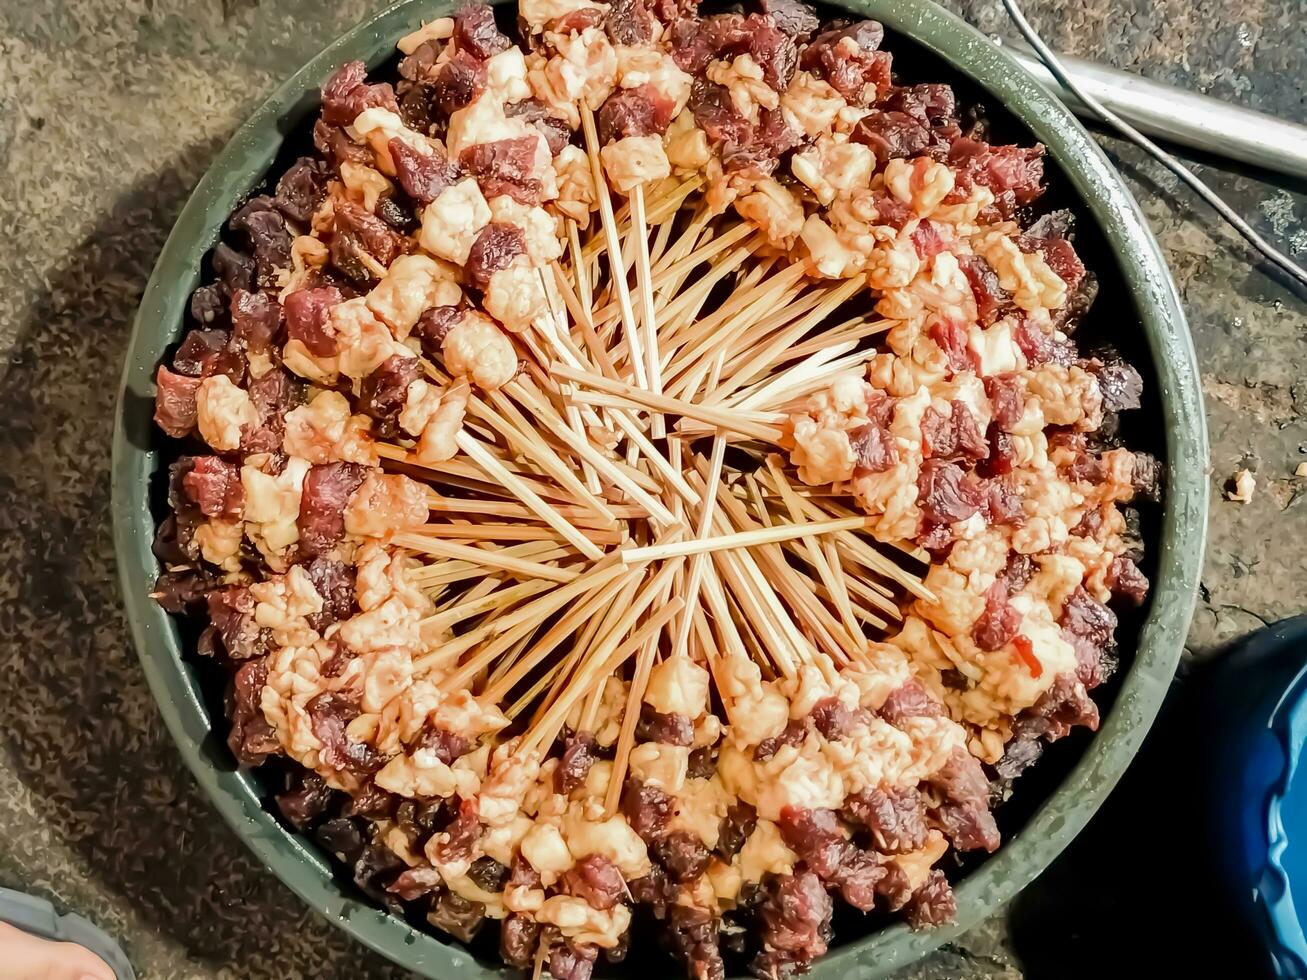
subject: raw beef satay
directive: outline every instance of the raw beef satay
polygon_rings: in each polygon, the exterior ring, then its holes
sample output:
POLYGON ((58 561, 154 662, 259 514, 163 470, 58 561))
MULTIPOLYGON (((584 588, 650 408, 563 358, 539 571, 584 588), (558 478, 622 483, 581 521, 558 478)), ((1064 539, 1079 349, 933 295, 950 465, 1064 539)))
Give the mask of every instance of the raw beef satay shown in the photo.
POLYGON ((591 26, 601 25, 609 13, 611 5, 593 0, 527 0, 519 5, 519 14, 533 35, 551 28, 591 26))
POLYGON ((528 58, 528 81, 535 98, 565 121, 573 131, 580 128, 580 105, 596 112, 616 85, 618 67, 616 50, 605 31, 587 17, 571 16, 555 22, 541 35, 541 47, 528 58))
POLYGON ((1112 354, 1081 358, 1071 335, 1093 292, 1061 211, 1023 228, 1014 217, 1042 191, 1041 148, 994 146, 963 126, 947 85, 894 86, 879 26, 869 21, 822 32, 815 14, 796 0, 767 0, 763 13, 708 16, 642 0, 541 0, 521 8, 532 47, 524 53, 479 5, 429 23, 402 40, 399 87, 369 83, 362 63, 346 65, 327 82, 314 143, 325 159, 297 161, 271 194, 251 199, 229 223, 241 248, 221 245, 190 310, 197 327, 158 376, 157 418, 167 433, 209 446, 173 465, 158 598, 170 609, 208 609, 198 650, 234 664, 230 744, 251 765, 279 752, 299 762, 304 774, 279 800, 289 821, 308 831, 348 793, 344 811, 317 829, 363 886, 466 943, 497 919, 505 962, 583 980, 599 960, 624 957, 633 903, 648 906, 691 976, 720 977, 722 937, 754 927, 755 971, 768 976, 805 966, 828 945, 834 896, 860 910, 900 911, 918 928, 948 920, 955 900, 939 864, 947 852, 997 847, 989 778, 1004 788, 1049 742, 1099 718, 1089 691, 1111 673, 1115 602, 1140 602, 1148 583, 1132 560, 1122 503, 1157 492, 1156 461, 1094 443, 1107 415, 1137 407, 1143 380, 1112 354), (505 386, 520 368, 511 336, 547 311, 542 276, 561 257, 565 218, 585 226, 597 197, 576 131, 584 107, 596 114, 605 176, 621 194, 670 174, 703 176, 710 210, 733 209, 767 238, 770 255, 820 278, 861 278, 889 329, 864 373, 839 377, 782 410, 793 476, 867 511, 873 536, 930 550, 929 593, 906 604, 901 632, 840 668, 818 653, 778 681, 735 653, 713 668, 733 723, 718 718, 704 669, 689 658, 665 657, 649 678, 616 814, 604 809, 629 686, 610 676, 589 721, 579 701, 554 747, 519 753, 506 714, 468 690, 444 691, 442 670, 417 667, 453 635, 411 577, 416 564, 390 540, 428 522, 429 490, 412 478, 378 469, 379 439, 412 445, 418 463, 452 456, 472 390, 505 386), (436 385, 422 354, 453 379, 436 385))
POLYGON ((677 110, 675 95, 658 91, 652 83, 646 82, 636 87, 620 89, 609 96, 599 109, 597 116, 597 129, 601 146, 600 155, 609 184, 620 193, 629 194, 632 189, 664 179, 670 175, 670 165, 663 144, 663 138, 677 110))
POLYGON ((467 400, 466 384, 440 389, 424 378, 420 362, 413 349, 396 339, 394 328, 373 311, 377 308, 395 324, 406 324, 417 309, 416 326, 426 304, 439 302, 442 285, 453 285, 434 277, 435 264, 421 256, 404 256, 394 264, 406 266, 385 277, 370 296, 341 301, 335 288, 305 290, 287 298, 289 340, 283 354, 289 369, 315 383, 330 387, 347 383, 357 395, 364 414, 373 420, 373 432, 384 438, 403 437, 417 439, 417 454, 421 462, 434 462, 451 457, 467 400))

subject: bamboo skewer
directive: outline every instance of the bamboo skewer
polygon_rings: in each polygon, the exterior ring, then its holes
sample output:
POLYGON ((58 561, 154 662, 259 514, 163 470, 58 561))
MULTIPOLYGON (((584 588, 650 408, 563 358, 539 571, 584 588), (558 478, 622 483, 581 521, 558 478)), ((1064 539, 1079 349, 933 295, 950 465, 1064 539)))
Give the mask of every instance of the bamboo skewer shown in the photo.
MULTIPOLYGON (((456 458, 433 464, 420 464, 405 448, 377 442, 374 447, 383 461, 388 460, 424 473, 433 473, 435 482, 470 490, 477 493, 509 500, 519 499, 514 488, 495 479, 489 479, 486 470, 464 459, 456 458)), ((480 444, 502 469, 509 471, 516 484, 522 484, 539 497, 547 497, 562 503, 576 503, 571 497, 559 488, 537 480, 534 475, 512 463, 501 460, 484 444, 480 444)), ((460 436, 476 441, 473 436, 465 431, 460 436)))
POLYGON ((655 270, 662 276, 667 278, 690 271, 693 267, 709 261, 717 255, 753 234, 755 229, 746 223, 742 222, 717 235, 710 243, 683 256, 666 268, 660 268, 655 270))
MULTIPOLYGON (((703 176, 696 174, 685 178, 669 181, 667 187, 656 194, 651 195, 648 203, 650 220, 660 224, 677 211, 689 196, 703 185, 703 176)), ((605 247, 604 243, 597 237, 585 246, 584 253, 587 261, 592 261, 605 247)), ((614 212, 614 220, 619 227, 628 222, 630 215, 628 206, 624 205, 614 212)))
MULTIPOLYGON (((497 390, 488 393, 502 414, 518 430, 529 430, 535 443, 540 447, 537 451, 538 458, 554 467, 567 469, 561 458, 541 435, 537 428, 531 425, 505 393, 497 390)), ((599 497, 602 487, 589 460, 581 457, 582 473, 593 478, 593 484, 583 484, 568 470, 570 479, 562 481, 588 509, 612 526, 618 522, 609 505, 599 497)), ((564 451, 589 444, 579 410, 570 404, 566 426, 560 418, 555 425, 546 426, 558 440, 564 451), (569 425, 573 434, 571 439, 564 438, 563 433, 569 425)), ((553 413, 545 412, 550 422, 554 421, 553 413)), ((513 391, 519 391, 521 386, 515 386, 513 391)))
POLYGON ((458 438, 458 446, 488 473, 513 490, 517 496, 543 520, 557 531, 583 554, 595 560, 603 557, 603 551, 581 534, 526 484, 520 480, 487 451, 483 445, 465 433, 460 431, 458 438))
MULTIPOLYGON (((588 459, 594 467, 638 504, 642 506, 649 515, 661 521, 665 527, 671 527, 677 523, 673 515, 623 468, 607 457, 599 453, 587 442, 576 444, 578 454, 588 459)), ((540 405, 535 398, 523 390, 520 394, 525 397, 520 398, 528 407, 540 405)), ((538 414, 547 426, 552 425, 542 412, 538 414)))
MULTIPOLYGON (((808 333, 812 326, 814 316, 825 316, 837 287, 825 286, 811 288, 802 283, 782 283, 775 304, 767 306, 753 305, 747 318, 736 318, 730 335, 715 339, 731 341, 731 352, 726 371, 732 377, 748 359, 759 357, 759 351, 765 352, 765 368, 773 371, 781 364, 789 360, 794 341, 808 333), (779 337, 789 342, 785 347, 778 343, 779 337)), ((720 390, 705 400, 719 404, 724 399, 720 390)))
POLYGON ((692 326, 672 337, 678 348, 666 367, 666 377, 680 378, 687 368, 697 360, 707 356, 716 348, 733 342, 750 327, 755 319, 776 311, 782 302, 782 297, 796 286, 802 278, 801 270, 796 272, 793 266, 778 273, 763 285, 759 269, 744 278, 731 298, 707 316, 696 321, 692 326), (748 309, 755 311, 752 316, 741 315, 748 309))
POLYGON ((850 517, 739 531, 715 536, 648 546, 641 548, 624 548, 617 552, 622 561, 629 564, 732 549, 745 549, 799 538, 867 527, 870 518, 850 517))
POLYGON ((606 684, 606 680, 596 684, 587 698, 581 713, 578 730, 584 732, 592 732, 604 694, 606 684))
MULTIPOLYGON (((561 588, 553 590, 525 605, 518 607, 510 614, 498 618, 472 632, 487 631, 472 643, 467 643, 467 637, 462 637, 446 647, 461 644, 468 650, 484 639, 497 634, 503 635, 507 630, 525 627, 533 630, 550 615, 558 611, 568 603, 604 585, 624 571, 619 565, 605 563, 594 567, 587 573, 561 588)), ((481 649, 467 662, 441 681, 441 687, 446 690, 458 690, 467 686, 476 675, 493 661, 494 657, 503 650, 492 643, 481 649)), ((446 648, 438 652, 440 662, 448 658, 446 648)))
MULTIPOLYGON (((761 630, 768 640, 768 653, 787 675, 793 673, 794 665, 788 656, 791 652, 802 661, 809 658, 811 649, 780 600, 770 580, 762 572, 749 549, 723 549, 713 551, 713 558, 735 590, 734 598, 747 606, 748 624, 761 630)), ((717 493, 722 509, 730 513, 735 503, 726 486, 718 484, 717 493)), ((719 514, 715 524, 725 530, 729 525, 724 514, 719 514)), ((704 487, 701 464, 699 473, 695 474, 696 486, 704 487)), ((755 529, 759 534, 780 529, 755 529)), ((764 547, 759 553, 766 556, 769 549, 764 547)))
MULTIPOLYGON (((849 635, 854 638, 860 635, 861 629, 854 614, 847 590, 843 583, 842 566, 830 540, 820 541, 815 537, 805 536, 802 541, 809 558, 809 564, 816 570, 823 585, 834 601, 849 635)), ((779 488, 792 520, 800 520, 801 509, 788 483, 782 483, 779 488)), ((756 481, 751 474, 747 481, 753 490, 757 489, 756 481)), ((763 507, 759 512, 765 516, 766 511, 763 507)))
POLYGON ((516 606, 512 611, 490 619, 468 632, 445 642, 438 649, 432 650, 413 660, 415 674, 454 665, 463 654, 475 649, 477 654, 466 664, 455 668, 453 674, 441 680, 440 684, 447 692, 466 688, 485 666, 536 628, 540 619, 552 614, 565 599, 560 599, 555 589, 524 605, 516 606))
POLYGON ((685 602, 680 596, 668 602, 668 593, 673 582, 668 578, 658 597, 659 611, 626 643, 640 650, 627 697, 622 722, 611 768, 605 798, 605 815, 610 818, 616 811, 627 768, 636 730, 661 633, 664 626, 684 608, 685 602))
POLYGON ((583 248, 580 237, 578 225, 575 220, 568 218, 566 224, 569 248, 573 266, 576 294, 579 298, 582 308, 588 311, 593 307, 593 298, 590 279, 586 263, 583 257, 583 248))
POLYGON ((675 221, 674 216, 668 220, 653 223, 657 230, 649 247, 650 260, 651 266, 659 261, 665 253, 670 243, 675 221))
POLYGON ((602 639, 594 650, 586 653, 587 662, 579 666, 567 692, 562 693, 542 718, 523 737, 522 746, 528 748, 550 744, 574 703, 583 695, 588 684, 614 669, 635 650, 632 644, 620 644, 635 622, 646 610, 676 569, 676 562, 668 562, 645 587, 624 613, 614 628, 602 639))
MULTIPOLYGON (((878 582, 866 580, 860 576, 861 570, 855 565, 851 568, 849 562, 843 561, 844 584, 850 595, 850 599, 856 598, 869 607, 873 607, 892 619, 899 620, 903 617, 898 604, 892 597, 886 597, 883 589, 878 582)), ((882 619, 877 627, 883 629, 887 627, 882 619)), ((837 554, 839 550, 838 544, 836 548, 837 554)), ((840 555, 842 561, 844 556, 840 555)))
MULTIPOLYGON (((599 482, 592 486, 582 482, 534 429, 516 425, 476 396, 468 402, 469 411, 474 417, 483 419, 513 447, 517 448, 569 492, 574 498, 606 519, 613 520, 612 514, 597 497, 600 491, 599 482)), ((575 438, 582 440, 586 437, 586 430, 580 417, 580 409, 570 409, 569 418, 575 438)), ((508 408, 501 400, 501 408, 508 408)))
MULTIPOLYGON (((699 594, 707 561, 706 552, 699 552, 693 556, 690 566, 690 571, 684 594, 691 609, 697 608, 699 594)), ((696 537, 697 542, 707 541, 712 526, 717 497, 715 493, 704 494, 696 537)), ((719 481, 724 460, 726 444, 722 438, 714 439, 709 471, 708 486, 715 487, 719 481)), ((692 616, 687 614, 679 622, 672 649, 674 656, 687 655, 692 616)))
MULTIPOLYGON (((859 655, 865 645, 860 624, 849 606, 847 619, 843 607, 839 609, 843 631, 829 616, 825 608, 813 598, 819 594, 830 596, 832 588, 838 589, 828 578, 834 574, 826 567, 823 546, 829 539, 809 536, 787 544, 802 546, 810 566, 817 570, 820 584, 786 560, 784 546, 771 547, 763 554, 770 568, 778 577, 783 593, 808 628, 828 641, 826 648, 829 652, 838 646, 848 656, 859 655)), ((763 526, 772 526, 773 518, 766 508, 756 478, 749 473, 744 480, 751 499, 755 501, 755 514, 763 526)), ((746 513, 736 521, 740 523, 749 520, 746 513)), ((743 511, 743 503, 738 503, 737 508, 743 511)), ((791 521, 798 518, 791 512, 791 521)))
POLYGON ((563 269, 555 264, 554 273, 565 303, 582 334, 582 339, 593 360, 606 377, 616 379, 620 377, 606 347, 595 331, 589 301, 572 288, 563 269))
POLYGON ((669 490, 675 491, 686 501, 692 504, 697 504, 699 498, 685 481, 684 474, 672 467, 670 463, 632 422, 619 415, 614 418, 618 425, 647 461, 666 482, 669 490))
MULTIPOLYGON (((785 329, 793 336, 803 336, 814 323, 814 310, 820 310, 836 287, 805 285, 791 266, 765 280, 755 275, 756 285, 749 287, 745 283, 737 292, 733 307, 724 306, 696 324, 668 372, 680 379, 690 367, 716 349, 728 349, 731 355, 724 375, 729 378, 735 375, 742 359, 752 357, 778 329, 785 329)), ((721 401, 720 389, 703 400, 710 403, 721 401)))
POLYGON ((439 557, 460 559, 479 566, 501 569, 527 579, 544 579, 565 584, 575 579, 580 574, 572 570, 548 564, 516 558, 501 551, 480 549, 435 538, 427 538, 417 533, 403 532, 393 536, 393 544, 421 553, 439 557))
MULTIPOLYGON (((851 598, 842 573, 841 565, 836 547, 831 539, 826 539, 814 550, 819 551, 824 559, 823 569, 830 581, 827 586, 832 594, 832 599, 850 636, 860 636, 860 626, 853 610, 851 598)), ((822 583, 827 584, 824 577, 822 583)))
POLYGON ((708 270, 703 277, 684 289, 679 289, 679 281, 668 285, 678 285, 678 290, 673 294, 660 291, 658 295, 667 297, 657 304, 658 315, 664 327, 664 348, 662 352, 664 358, 678 346, 676 339, 686 323, 692 321, 719 283, 731 273, 733 267, 745 261, 748 256, 747 248, 742 247, 726 261, 708 270))
MULTIPOLYGON (((714 239, 692 252, 669 269, 653 271, 651 279, 652 288, 657 292, 665 291, 670 287, 676 285, 698 265, 708 261, 738 238, 723 238, 714 239)), ((739 267, 753 254, 752 248, 746 244, 732 251, 728 258, 710 267, 706 278, 710 279, 709 288, 739 267)), ((596 324, 609 322, 620 316, 620 304, 615 300, 593 312, 593 319, 596 324)), ((662 311, 665 320, 676 319, 682 311, 677 305, 680 297, 669 301, 662 311)), ((621 354, 625 348, 623 342, 614 345, 614 355, 621 354)), ((682 306, 687 305, 689 301, 684 300, 682 306)))
MULTIPOLYGON (((902 587, 915 596, 929 602, 938 601, 933 592, 923 585, 920 579, 909 573, 851 533, 837 535, 836 543, 838 548, 859 563, 879 573, 902 587)), ((820 516, 823 512, 809 500, 797 496, 798 504, 808 516, 820 516)), ((788 479, 779 468, 779 461, 772 467, 769 460, 768 474, 774 486, 777 482, 788 479)))
MULTIPOLYGON (((585 442, 587 437, 579 408, 570 404, 566 409, 567 418, 578 442, 585 442)), ((538 270, 544 295, 555 325, 558 323, 559 317, 553 298, 553 291, 550 287, 549 279, 544 270, 538 270)), ((597 495, 601 489, 597 476, 593 468, 587 461, 582 460, 582 468, 586 486, 592 494, 597 495)), ((549 329, 546 336, 556 350, 561 350, 565 345, 557 330, 549 329)))
POLYGON ((535 580, 521 583, 515 586, 478 597, 469 597, 459 603, 422 620, 420 625, 438 631, 442 631, 457 623, 516 601, 520 598, 528 598, 552 587, 546 580, 535 580))
POLYGON ((819 337, 796 346, 789 352, 791 359, 817 354, 842 344, 862 340, 886 331, 890 328, 893 322, 882 319, 869 319, 859 316, 825 332, 819 337))
MULTIPOLYGON (((783 548, 778 545, 768 545, 758 550, 758 560, 778 594, 784 598, 799 624, 822 651, 845 662, 860 659, 867 644, 856 620, 851 617, 852 630, 841 624, 817 599, 817 585, 785 560, 783 548)), ((738 502, 732 503, 730 497, 724 497, 723 504, 733 515, 732 520, 737 526, 748 525, 749 519, 738 502)), ((804 538, 809 542, 815 538, 804 538)))
POLYGON ((603 636, 616 624, 622 613, 629 606, 644 577, 631 576, 622 589, 605 605, 600 605, 594 615, 590 616, 585 626, 577 635, 574 648, 567 658, 567 666, 554 684, 542 699, 532 720, 533 725, 542 718, 565 689, 575 667, 586 650, 592 650, 596 637, 603 636))
POLYGON ((733 431, 772 443, 780 443, 781 432, 778 427, 758 421, 741 413, 733 413, 717 409, 706 409, 700 405, 637 388, 596 375, 573 369, 556 362, 550 369, 557 375, 603 393, 616 396, 658 411, 690 417, 733 431))
MULTIPOLYGON (((632 228, 632 238, 635 244, 635 261, 636 279, 641 299, 641 311, 644 336, 641 341, 646 357, 646 372, 650 389, 655 394, 662 394, 661 366, 658 348, 658 328, 654 310, 643 185, 636 185, 632 190, 629 200, 632 228)), ((655 438, 665 438, 666 430, 662 413, 655 413, 652 418, 652 431, 655 438)))
POLYGON ((593 113, 583 100, 580 105, 583 131, 599 206, 609 262, 612 273, 610 280, 616 292, 627 343, 631 351, 631 360, 637 381, 641 387, 648 387, 646 360, 641 344, 627 282, 627 271, 623 259, 623 250, 599 153, 599 143, 593 113))
POLYGON ((510 707, 504 711, 505 716, 511 720, 515 720, 525 708, 535 701, 544 689, 552 683, 565 666, 565 661, 561 661, 543 673, 539 679, 510 707))
POLYGON ((481 599, 489 595, 504 584, 506 580, 504 576, 491 575, 464 591, 461 596, 451 600, 443 606, 437 608, 441 611, 447 609, 457 601, 470 602, 481 599))
MULTIPOLYGON (((507 557, 546 562, 556 560, 571 553, 571 548, 564 546, 559 546, 551 542, 527 542, 496 549, 499 553, 507 557)), ((455 569, 466 560, 456 559, 423 566, 410 572, 410 577, 419 578, 430 576, 438 576, 455 569)), ((480 553, 475 548, 472 553, 480 553)))
POLYGON ((795 659, 798 653, 797 631, 787 616, 781 625, 773 620, 774 611, 770 609, 757 586, 740 562, 733 560, 729 553, 719 552, 712 556, 723 579, 731 588, 730 599, 740 610, 739 621, 745 627, 741 636, 754 647, 753 658, 763 663, 774 663, 787 676, 793 677, 797 670, 795 659))
MULTIPOLYGON (((815 597, 817 586, 786 561, 783 551, 779 545, 774 544, 758 549, 756 557, 767 573, 767 581, 773 585, 778 595, 783 596, 800 625, 812 634, 824 651, 845 661, 860 658, 866 645, 860 628, 855 621, 852 629, 845 629, 815 597)), ((750 527, 749 518, 742 504, 727 493, 719 493, 724 507, 736 527, 750 527)), ((770 519, 764 516, 764 525, 770 519)), ((810 542, 817 539, 804 538, 810 542)), ((753 478, 747 477, 746 484, 753 478)))
POLYGON ((871 352, 860 352, 829 363, 818 363, 819 354, 784 370, 774 372, 766 378, 745 386, 720 401, 720 407, 757 411, 765 406, 783 406, 828 385, 841 375, 852 371, 862 375, 865 363, 875 354, 871 352))
MULTIPOLYGON (((418 588, 429 592, 485 575, 488 567, 494 569, 494 565, 478 560, 455 559, 442 561, 425 566, 410 573, 410 578, 418 588)), ((564 547, 532 554, 547 568, 557 568, 546 563, 574 556, 572 549, 564 547)), ((519 553, 514 550, 517 546, 498 550, 498 554, 508 557, 518 557, 519 553)), ((517 576, 523 580, 530 580, 531 574, 524 573, 517 576)), ((552 542, 540 542, 548 546, 552 542)))
POLYGON ((761 350, 747 359, 741 367, 735 368, 729 364, 723 385, 717 396, 725 395, 751 381, 778 352, 785 350, 854 295, 863 285, 854 279, 832 290, 821 304, 761 350))
MULTIPOLYGON (((469 541, 507 541, 520 542, 534 540, 562 542, 563 538, 556 530, 546 526, 519 524, 429 523, 409 533, 422 535, 430 538, 444 540, 454 539, 469 541)), ((616 529, 599 529, 587 528, 582 532, 590 540, 599 545, 615 545, 623 542, 623 534, 616 529)))
POLYGON ((495 680, 485 693, 490 698, 497 699, 513 689, 537 665, 575 630, 577 626, 603 607, 630 584, 637 583, 644 574, 640 569, 623 576, 607 576, 600 586, 584 601, 579 603, 543 635, 511 669, 495 680))
MULTIPOLYGON (((539 519, 530 509, 522 505, 508 502, 447 497, 431 490, 428 495, 428 508, 435 512, 460 516, 475 515, 527 521, 539 519)), ((600 522, 590 510, 570 505, 559 505, 554 508, 570 522, 580 526, 598 525, 602 527, 609 526, 608 522, 600 522)), ((616 522, 646 518, 649 514, 639 506, 605 503, 606 507, 616 522)))

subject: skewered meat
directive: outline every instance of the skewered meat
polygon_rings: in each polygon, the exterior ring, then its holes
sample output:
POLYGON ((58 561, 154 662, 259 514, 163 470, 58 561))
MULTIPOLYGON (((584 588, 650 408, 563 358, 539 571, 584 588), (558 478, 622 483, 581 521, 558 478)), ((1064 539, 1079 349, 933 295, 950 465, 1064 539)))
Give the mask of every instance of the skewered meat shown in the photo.
POLYGON ((1148 585, 1122 504, 1158 495, 1161 464, 1099 435, 1144 400, 1142 376, 1108 349, 1081 357, 1072 334, 1093 299, 1096 281, 1077 254, 1069 211, 1027 220, 1044 189, 1043 148, 991 144, 942 84, 897 85, 876 22, 828 26, 797 0, 708 16, 674 0, 528 0, 519 11, 530 44, 518 45, 487 5, 469 5, 402 38, 398 84, 370 81, 362 62, 342 66, 324 85, 315 149, 234 214, 189 307, 194 326, 157 376, 156 421, 182 445, 170 474, 156 597, 167 610, 200 618, 197 652, 230 671, 228 744, 242 765, 283 754, 300 768, 278 803, 290 824, 315 836, 374 899, 467 943, 497 921, 504 962, 578 980, 628 954, 634 905, 646 906, 692 977, 722 978, 727 947, 768 979, 804 969, 829 946, 835 903, 902 914, 915 929, 942 924, 956 912, 944 855, 999 847, 1001 814, 990 802, 1054 740, 1100 720, 1091 693, 1115 668, 1116 605, 1143 602, 1148 585), (694 554, 694 539, 746 529, 764 543, 694 554), (918 584, 887 556, 915 548, 930 564, 918 584), (722 480, 707 493, 717 445, 747 442, 722 456, 722 480), (834 521, 804 537, 768 538, 792 525, 834 521))

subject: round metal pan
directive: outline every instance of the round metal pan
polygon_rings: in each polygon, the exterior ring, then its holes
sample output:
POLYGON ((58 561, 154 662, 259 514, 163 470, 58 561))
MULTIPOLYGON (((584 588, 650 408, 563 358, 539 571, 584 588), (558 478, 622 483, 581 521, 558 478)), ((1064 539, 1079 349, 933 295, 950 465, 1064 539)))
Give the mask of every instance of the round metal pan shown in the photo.
MULTIPOLYGON (((1138 207, 1118 174, 1075 118, 1010 57, 974 29, 927 0, 848 0, 824 14, 875 18, 886 25, 897 72, 908 80, 953 83, 962 102, 980 100, 1004 140, 1044 143, 1048 151, 1049 204, 1070 208, 1079 216, 1077 247, 1104 287, 1079 339, 1083 347, 1111 342, 1141 370, 1147 386, 1145 406, 1128 421, 1131 447, 1152 451, 1166 463, 1163 502, 1144 513, 1145 569, 1153 581, 1148 605, 1135 617, 1123 617, 1120 631, 1122 668, 1102 694, 1102 727, 1058 743, 1017 785, 1015 796, 998 811, 1005 842, 998 852, 959 870, 957 923, 925 933, 854 917, 837 921, 833 950, 812 969, 816 978, 874 978, 914 961, 996 911, 1045 868, 1089 819, 1133 758, 1168 688, 1191 617, 1205 540, 1207 436, 1194 350, 1173 282, 1138 207)), ((452 11, 454 3, 404 0, 352 29, 293 75, 241 127, 201 180, 172 230, 144 294, 125 366, 113 450, 113 509, 117 553, 126 608, 143 669, 182 756, 222 816, 270 869, 321 914, 400 965, 430 978, 499 978, 504 970, 369 904, 350 882, 336 878, 326 856, 264 809, 265 790, 254 775, 239 771, 214 727, 196 666, 185 651, 175 622, 148 597, 159 569, 150 549, 157 513, 152 508, 164 439, 152 424, 153 374, 166 349, 180 338, 189 295, 198 282, 201 263, 234 206, 263 180, 287 141, 301 137, 318 105, 318 87, 341 62, 360 58, 375 68, 394 56, 394 42, 422 22, 452 11)), ((632 957, 622 967, 623 975, 664 975, 669 965, 658 957, 632 957)))

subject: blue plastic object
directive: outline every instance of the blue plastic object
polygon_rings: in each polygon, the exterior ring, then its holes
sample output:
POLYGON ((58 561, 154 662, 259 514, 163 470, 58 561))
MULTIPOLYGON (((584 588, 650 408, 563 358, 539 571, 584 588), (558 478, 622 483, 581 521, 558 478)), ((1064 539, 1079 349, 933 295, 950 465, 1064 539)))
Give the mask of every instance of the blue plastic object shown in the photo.
POLYGON ((1219 672, 1217 711, 1219 715, 1221 748, 1217 761, 1214 802, 1226 875, 1251 924, 1264 939, 1272 975, 1289 980, 1307 979, 1307 615, 1276 624, 1248 639, 1229 655, 1219 672))

